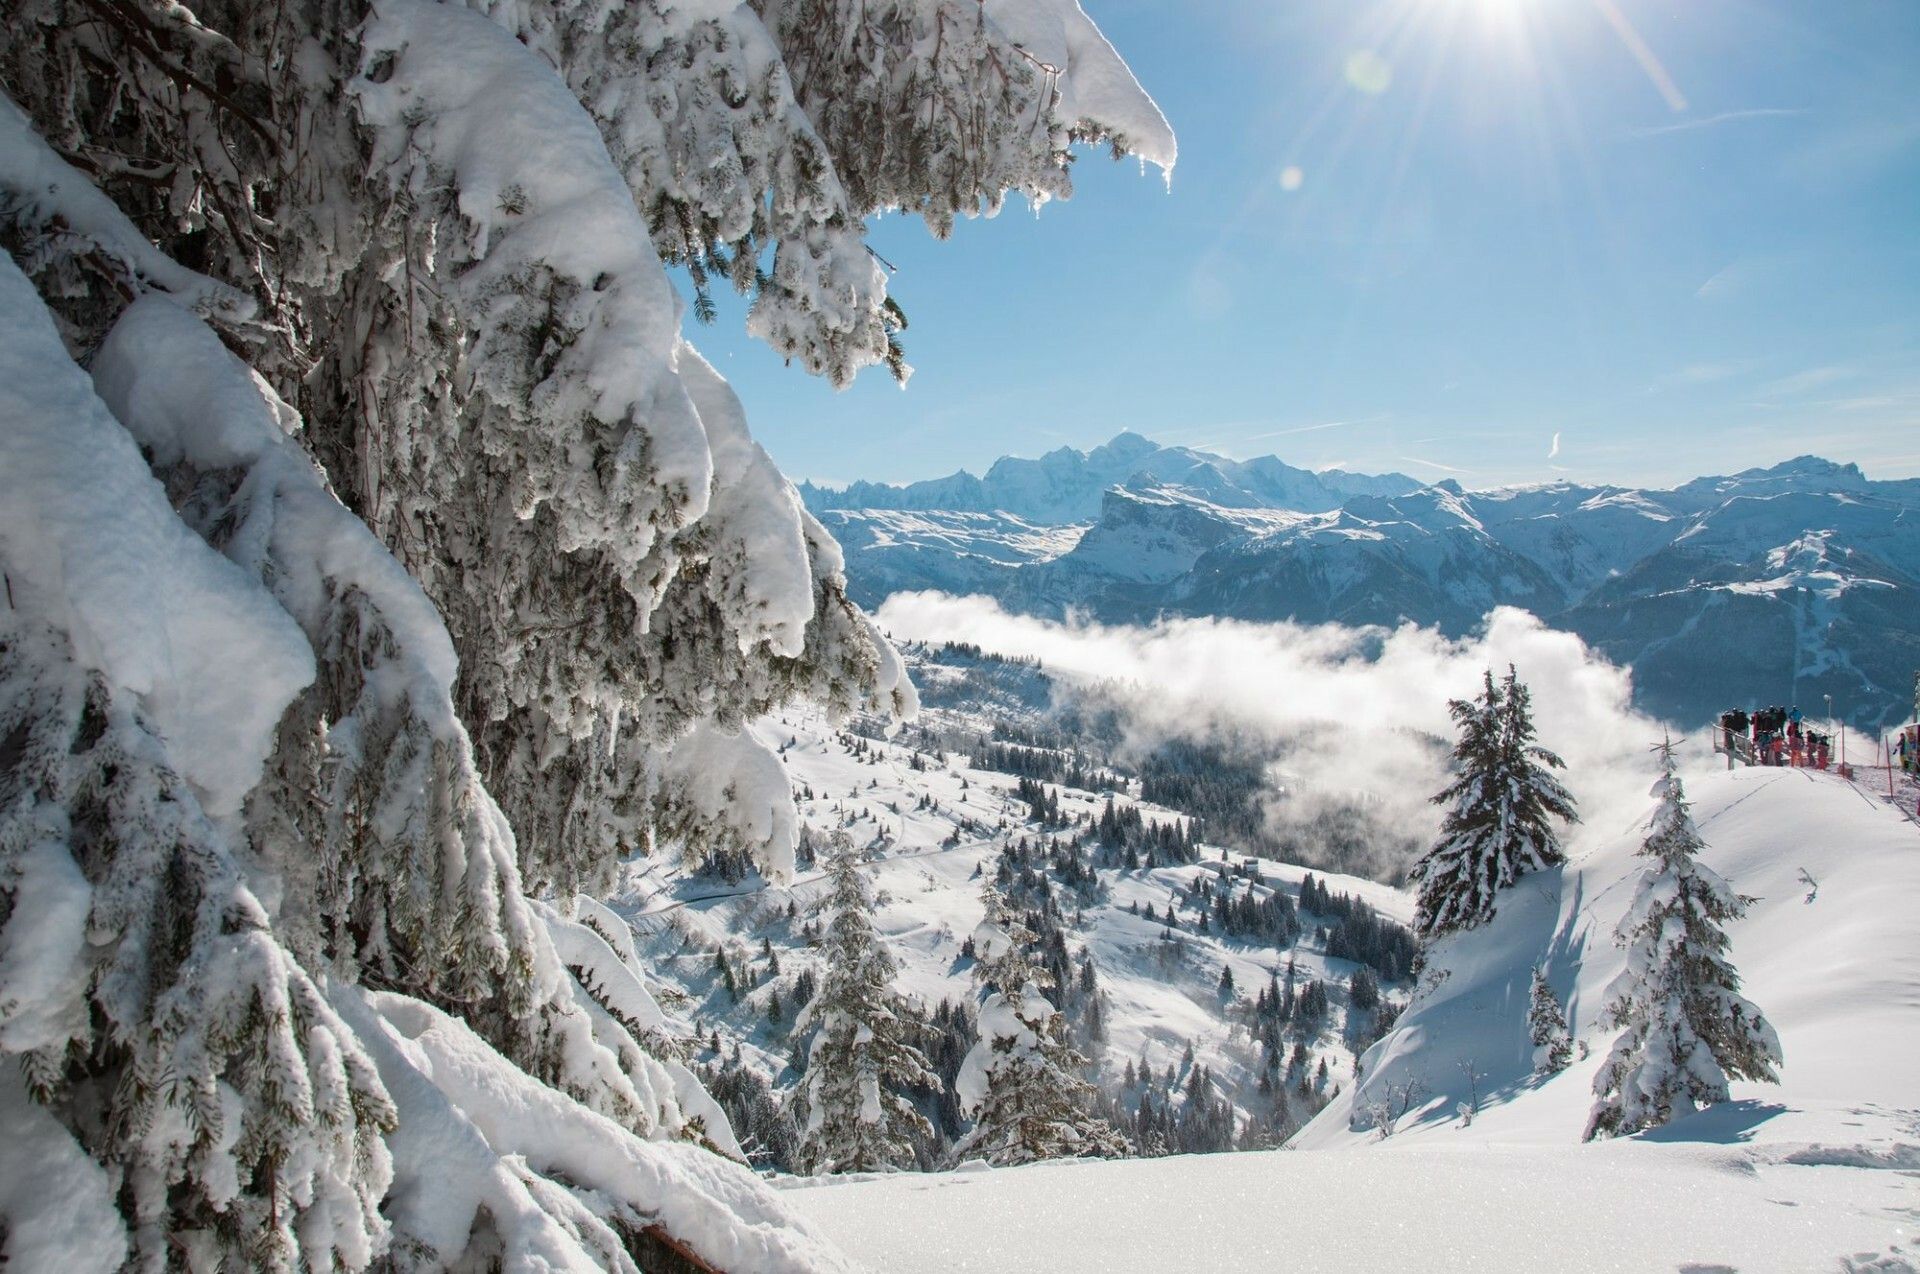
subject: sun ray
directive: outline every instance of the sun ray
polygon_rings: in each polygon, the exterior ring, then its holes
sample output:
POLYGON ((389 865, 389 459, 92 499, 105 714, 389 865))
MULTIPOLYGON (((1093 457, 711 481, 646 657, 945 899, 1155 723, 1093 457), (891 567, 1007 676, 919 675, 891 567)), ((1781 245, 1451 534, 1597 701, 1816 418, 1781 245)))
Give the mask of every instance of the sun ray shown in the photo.
POLYGON ((1680 113, 1688 109, 1688 101, 1664 66, 1630 21, 1613 0, 1592 0, 1596 8, 1616 33, 1672 111, 1680 113))

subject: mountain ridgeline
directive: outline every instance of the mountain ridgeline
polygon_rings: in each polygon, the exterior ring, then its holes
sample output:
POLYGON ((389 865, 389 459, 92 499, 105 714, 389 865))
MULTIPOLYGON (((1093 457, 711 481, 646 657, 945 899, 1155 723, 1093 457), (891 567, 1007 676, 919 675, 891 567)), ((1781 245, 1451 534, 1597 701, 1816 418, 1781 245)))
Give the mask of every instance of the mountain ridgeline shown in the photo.
POLYGON ((1729 706, 1769 700, 1825 708, 1861 727, 1882 726, 1908 713, 1920 654, 1920 480, 1869 481, 1856 466, 1810 457, 1656 491, 1565 482, 1471 492, 1450 481, 1427 485, 1405 476, 1302 471, 1272 457, 1238 461, 1125 433, 1087 453, 1063 447, 1038 459, 1001 458, 979 479, 968 473, 902 486, 802 487, 802 495, 844 546, 852 597, 874 607, 896 592, 924 589, 991 596, 1012 610, 1055 618, 1072 611, 1111 624, 1180 616, 1392 626, 1410 622, 1457 636, 1474 630, 1494 606, 1524 608, 1633 670, 1637 703, 1645 710, 1691 726, 1729 706))

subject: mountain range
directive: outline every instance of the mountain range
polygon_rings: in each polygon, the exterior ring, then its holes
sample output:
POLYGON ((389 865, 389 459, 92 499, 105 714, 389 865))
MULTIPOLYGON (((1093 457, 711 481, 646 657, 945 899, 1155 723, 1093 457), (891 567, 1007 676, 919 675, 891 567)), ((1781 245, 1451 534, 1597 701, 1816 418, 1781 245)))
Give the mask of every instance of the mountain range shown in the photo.
POLYGON ((1640 707, 1681 724, 1700 724, 1728 706, 1794 702, 1817 714, 1831 695, 1834 714, 1865 728, 1883 726, 1910 714, 1920 653, 1920 480, 1869 481, 1856 466, 1810 456, 1658 490, 1565 483, 1471 491, 1450 480, 1428 485, 1406 476, 1304 471, 1271 456, 1242 462, 1125 433, 1086 453, 1065 447, 1036 459, 1002 458, 981 478, 968 473, 907 485, 802 486, 802 497, 842 542, 854 599, 873 607, 895 592, 924 589, 991 596, 1017 612, 1130 624, 1172 615, 1390 626, 1411 622, 1457 636, 1474 630, 1494 606, 1522 607, 1632 669, 1640 707))
POLYGON ((1163 446, 1129 430, 1087 452, 1063 446, 1038 458, 1002 457, 981 478, 963 470, 946 477, 899 486, 860 481, 839 488, 802 484, 800 491, 809 508, 816 510, 900 510, 1007 514, 1024 521, 1055 525, 1091 522, 1100 516, 1106 490, 1119 485, 1162 485, 1180 489, 1221 508, 1327 511, 1356 496, 1396 496, 1419 489, 1423 484, 1402 474, 1360 475, 1337 469, 1313 471, 1296 468, 1270 455, 1243 462, 1196 449, 1163 446))

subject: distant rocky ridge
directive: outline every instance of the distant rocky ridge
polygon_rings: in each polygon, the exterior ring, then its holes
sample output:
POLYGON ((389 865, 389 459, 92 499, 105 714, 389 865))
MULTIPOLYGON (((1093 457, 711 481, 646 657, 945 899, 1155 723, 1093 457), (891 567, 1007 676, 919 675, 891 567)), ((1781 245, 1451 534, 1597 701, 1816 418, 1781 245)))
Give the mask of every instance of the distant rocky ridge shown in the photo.
POLYGON ((1656 491, 1565 483, 1470 492, 1451 481, 1427 485, 1398 474, 1311 473, 1270 457, 1240 462, 1126 433, 1087 453, 1062 448, 1037 460, 1000 459, 982 479, 968 474, 904 486, 802 487, 803 496, 843 543, 854 598, 873 607, 895 592, 918 589, 991 595, 1014 610, 1056 617, 1072 611, 1108 622, 1143 622, 1165 614, 1390 626, 1409 621, 1457 635, 1473 630, 1494 605, 1523 607, 1633 669, 1641 706, 1686 725, 1702 723, 1727 705, 1779 701, 1819 712, 1830 694, 1836 713, 1862 726, 1880 726, 1912 713, 1914 669, 1920 668, 1920 480, 1870 482, 1856 466, 1809 457, 1656 491))
POLYGON ((1371 476, 1332 470, 1317 472, 1293 467, 1270 455, 1243 462, 1185 447, 1164 447, 1134 432, 1125 432, 1086 453, 1065 446, 1035 459, 1002 457, 980 478, 962 470, 946 477, 899 486, 857 481, 842 489, 803 484, 800 493, 813 510, 902 510, 1009 514, 1026 521, 1056 525, 1091 521, 1100 516, 1104 492, 1117 485, 1165 485, 1182 489, 1223 508, 1327 511, 1356 495, 1393 496, 1419 489, 1422 484, 1402 474, 1371 476))

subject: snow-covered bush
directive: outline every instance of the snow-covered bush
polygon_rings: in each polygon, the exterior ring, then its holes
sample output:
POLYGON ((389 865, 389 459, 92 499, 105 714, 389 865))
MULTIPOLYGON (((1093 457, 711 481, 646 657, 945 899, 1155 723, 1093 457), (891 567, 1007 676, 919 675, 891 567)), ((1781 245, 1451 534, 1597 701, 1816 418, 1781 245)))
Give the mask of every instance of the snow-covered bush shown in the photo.
POLYGON ((791 871, 797 824, 778 761, 740 733, 744 720, 797 696, 894 715, 915 706, 897 657, 846 597, 838 550, 750 436, 737 399, 684 340, 668 264, 754 293, 753 326, 785 354, 837 379, 899 356, 884 277, 861 246, 866 215, 894 204, 942 218, 995 204, 1005 189, 1064 194, 1068 140, 1104 138, 1170 164, 1164 122, 1077 6, 920 3, 763 13, 745 5, 301 0, 275 5, 21 0, 0 55, 0 821, 0 1178, 62 1191, 0 1191, 6 1257, 61 1251, 70 1269, 222 1261, 233 1267, 498 1266, 629 1269, 662 1253, 730 1269, 831 1267, 837 1260, 741 1168, 725 1118, 688 1071, 655 1046, 666 1026, 620 922, 585 899, 631 851, 731 845, 776 877, 791 871), (843 95, 917 80, 925 30, 954 31, 953 56, 1017 68, 984 90, 951 68, 924 68, 984 130, 932 126, 878 178, 861 167, 886 120, 845 113, 843 95), (837 32, 872 58, 831 72, 806 60, 837 32))

